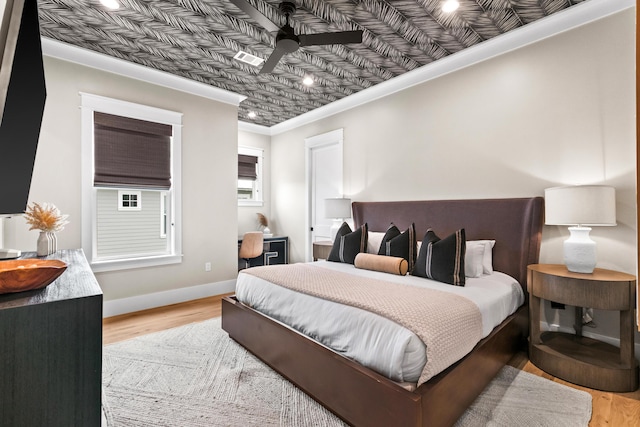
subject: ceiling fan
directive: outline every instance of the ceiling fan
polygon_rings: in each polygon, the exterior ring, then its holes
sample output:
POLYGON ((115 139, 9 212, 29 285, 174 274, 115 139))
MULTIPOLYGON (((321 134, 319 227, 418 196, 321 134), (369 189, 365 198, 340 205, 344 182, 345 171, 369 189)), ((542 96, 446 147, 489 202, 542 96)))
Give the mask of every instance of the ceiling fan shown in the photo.
POLYGON ((289 18, 296 12, 296 5, 291 2, 283 2, 279 4, 279 9, 286 19, 286 22, 281 28, 271 21, 256 8, 245 0, 231 0, 232 3, 248 15, 269 32, 277 32, 276 39, 276 47, 264 64, 260 71, 261 74, 266 73, 270 73, 285 54, 295 52, 300 47, 318 45, 362 43, 362 30, 310 34, 304 34, 296 35, 289 23, 289 18))

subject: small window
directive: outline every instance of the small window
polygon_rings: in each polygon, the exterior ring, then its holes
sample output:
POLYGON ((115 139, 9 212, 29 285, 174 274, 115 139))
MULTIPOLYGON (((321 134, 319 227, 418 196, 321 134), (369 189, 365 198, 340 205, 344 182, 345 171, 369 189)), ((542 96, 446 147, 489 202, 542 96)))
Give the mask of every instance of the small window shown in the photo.
POLYGON ((119 203, 118 210, 121 211, 139 211, 142 209, 141 202, 142 200, 140 191, 119 191, 118 194, 119 203))
POLYGON ((249 147, 239 147, 238 152, 238 167, 237 196, 239 206, 263 206, 263 201, 262 193, 263 149, 249 147))

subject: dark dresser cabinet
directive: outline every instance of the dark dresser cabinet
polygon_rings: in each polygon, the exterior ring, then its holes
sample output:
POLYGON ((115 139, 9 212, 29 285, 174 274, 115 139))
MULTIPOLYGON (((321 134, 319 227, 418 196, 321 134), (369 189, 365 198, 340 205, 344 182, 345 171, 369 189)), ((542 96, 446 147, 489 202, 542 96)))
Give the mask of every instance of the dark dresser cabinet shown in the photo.
MULTIPOLYGON (((87 262, 82 250, 61 250, 46 258, 62 260, 68 264, 67 270, 55 281, 43 289, 12 294, 0 294, 0 426, 41 427, 101 426, 102 306, 103 299, 102 292, 87 262)), ((36 253, 26 253, 21 258, 36 258, 36 253)))

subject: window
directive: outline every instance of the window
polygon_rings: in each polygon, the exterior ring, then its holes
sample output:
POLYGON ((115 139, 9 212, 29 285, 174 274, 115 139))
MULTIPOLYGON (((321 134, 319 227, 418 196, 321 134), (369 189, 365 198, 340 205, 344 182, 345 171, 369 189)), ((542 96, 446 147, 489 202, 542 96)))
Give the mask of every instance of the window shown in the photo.
POLYGON ((101 271, 159 265, 181 262, 180 162, 181 150, 181 127, 182 115, 178 113, 82 93, 82 163, 83 199, 82 236, 83 248, 94 271, 101 271))
POLYGON ((238 202, 239 206, 263 206, 262 187, 262 175, 263 149, 248 147, 239 147, 238 152, 238 182, 237 186, 238 194, 238 202))
POLYGON ((141 191, 124 191, 120 190, 122 191, 118 191, 118 202, 119 200, 118 209, 120 211, 141 211, 141 191))

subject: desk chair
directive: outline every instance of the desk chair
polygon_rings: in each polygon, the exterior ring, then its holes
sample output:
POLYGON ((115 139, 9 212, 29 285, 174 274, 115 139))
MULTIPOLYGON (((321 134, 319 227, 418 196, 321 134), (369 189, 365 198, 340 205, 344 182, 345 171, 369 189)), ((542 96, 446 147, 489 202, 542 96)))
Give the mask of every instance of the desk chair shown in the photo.
MULTIPOLYGON (((239 252, 239 258, 244 260, 245 264, 244 268, 249 268, 249 259, 254 258, 261 255, 263 252, 264 236, 262 231, 258 231, 256 232, 248 232, 244 234, 239 252)), ((239 264, 238 270, 242 269, 239 264)))

